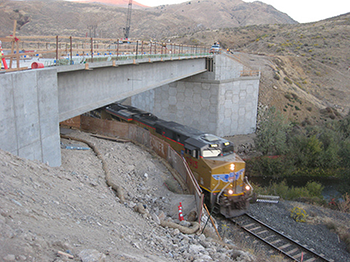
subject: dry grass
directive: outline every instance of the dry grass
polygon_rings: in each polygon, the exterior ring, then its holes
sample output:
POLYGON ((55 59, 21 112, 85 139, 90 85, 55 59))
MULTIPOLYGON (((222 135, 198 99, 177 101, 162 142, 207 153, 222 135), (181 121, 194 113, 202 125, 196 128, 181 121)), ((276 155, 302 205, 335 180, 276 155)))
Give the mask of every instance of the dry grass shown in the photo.
MULTIPOLYGON (((309 224, 322 224, 326 225, 328 229, 334 232, 338 235, 339 242, 342 241, 347 244, 347 251, 350 252, 350 225, 345 221, 341 220, 337 220, 328 216, 327 211, 332 212, 332 209, 324 209, 323 215, 318 215, 313 212, 310 212, 307 205, 299 202, 292 203, 293 207, 298 207, 307 210, 308 214, 305 222, 309 224)), ((349 212, 350 204, 350 197, 347 193, 344 196, 344 201, 339 203, 338 205, 340 212, 349 212)))
POLYGON ((338 235, 339 241, 341 240, 345 242, 347 246, 347 251, 350 252, 350 228, 346 225, 344 223, 340 223, 334 220, 329 218, 325 218, 324 220, 324 224, 332 231, 333 231, 338 235))
POLYGON ((338 203, 338 207, 340 211, 349 213, 350 211, 350 197, 348 193, 346 193, 343 197, 343 201, 338 203))

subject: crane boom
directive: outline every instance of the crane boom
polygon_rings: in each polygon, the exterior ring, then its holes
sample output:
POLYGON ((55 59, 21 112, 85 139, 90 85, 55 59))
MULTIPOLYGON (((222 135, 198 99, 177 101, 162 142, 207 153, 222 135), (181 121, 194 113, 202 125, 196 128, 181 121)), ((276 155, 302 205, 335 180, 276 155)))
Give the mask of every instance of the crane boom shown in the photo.
POLYGON ((129 0, 127 13, 127 17, 125 31, 125 38, 128 39, 129 37, 130 30, 131 18, 132 4, 132 0, 129 0))

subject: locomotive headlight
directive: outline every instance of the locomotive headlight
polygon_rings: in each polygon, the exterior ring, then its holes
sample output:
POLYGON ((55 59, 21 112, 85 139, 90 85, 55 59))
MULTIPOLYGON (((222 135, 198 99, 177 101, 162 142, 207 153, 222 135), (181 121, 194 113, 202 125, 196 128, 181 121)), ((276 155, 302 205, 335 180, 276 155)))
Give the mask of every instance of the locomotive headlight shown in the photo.
POLYGON ((249 185, 246 185, 245 188, 246 191, 249 191, 251 189, 249 185))
POLYGON ((233 195, 234 192, 233 189, 229 189, 227 192, 228 195, 233 195))
POLYGON ((235 165, 233 164, 230 165, 230 170, 233 171, 234 171, 235 167, 235 165))

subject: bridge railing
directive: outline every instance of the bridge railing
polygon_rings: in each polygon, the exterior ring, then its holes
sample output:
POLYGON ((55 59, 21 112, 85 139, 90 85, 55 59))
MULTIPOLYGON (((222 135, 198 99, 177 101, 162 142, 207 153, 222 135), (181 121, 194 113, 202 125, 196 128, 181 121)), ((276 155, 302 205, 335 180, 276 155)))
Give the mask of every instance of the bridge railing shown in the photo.
POLYGON ((204 55, 209 55, 209 48, 203 46, 147 41, 118 39, 104 38, 93 38, 65 36, 23 36, 14 38, 12 37, 0 38, 5 55, 1 56, 8 62, 8 70, 14 70, 27 69, 28 67, 22 67, 25 61, 39 60, 46 66, 55 66, 76 64, 89 62, 89 63, 118 60, 149 58, 170 57, 204 55))

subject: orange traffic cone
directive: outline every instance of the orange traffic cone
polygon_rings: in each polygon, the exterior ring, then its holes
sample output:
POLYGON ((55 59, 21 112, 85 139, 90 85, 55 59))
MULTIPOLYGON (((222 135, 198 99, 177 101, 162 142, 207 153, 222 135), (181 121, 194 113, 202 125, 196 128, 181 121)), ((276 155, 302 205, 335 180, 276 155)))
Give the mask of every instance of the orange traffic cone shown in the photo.
MULTIPOLYGON (((7 62, 6 64, 6 59, 1 57, 4 55, 2 48, 2 43, 0 40, 0 56, 1 60, 4 65, 4 69, 8 69, 7 62)), ((0 68, 1 70, 1 66, 0 68)))

